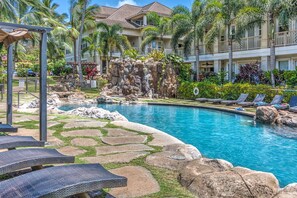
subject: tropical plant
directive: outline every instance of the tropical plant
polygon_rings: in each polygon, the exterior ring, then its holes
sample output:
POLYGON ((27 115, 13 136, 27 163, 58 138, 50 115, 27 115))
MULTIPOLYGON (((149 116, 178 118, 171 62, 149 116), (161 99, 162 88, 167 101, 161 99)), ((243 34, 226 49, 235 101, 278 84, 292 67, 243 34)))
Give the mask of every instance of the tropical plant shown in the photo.
POLYGON ((155 61, 161 61, 165 59, 165 55, 164 52, 158 50, 154 50, 147 55, 147 58, 151 58, 155 61))
POLYGON ((182 39, 183 43, 183 49, 185 57, 188 57, 191 53, 192 46, 194 45, 195 54, 196 60, 196 66, 197 80, 199 80, 199 53, 200 55, 199 48, 199 44, 201 40, 203 40, 206 25, 205 20, 206 22, 203 12, 204 7, 205 9, 205 1, 199 0, 195 0, 192 5, 191 11, 186 7, 182 6, 178 6, 173 9, 172 16, 172 22, 174 29, 171 44, 176 53, 179 44, 182 39))
POLYGON ((168 35, 170 28, 170 19, 167 17, 163 17, 154 12, 151 12, 147 14, 147 18, 148 24, 152 24, 147 26, 142 30, 143 38, 144 38, 141 44, 141 50, 144 51, 146 45, 147 45, 154 41, 159 40, 161 41, 161 51, 164 51, 164 36, 167 35, 168 35))
POLYGON ((88 36, 83 38, 83 42, 87 43, 87 48, 86 46, 83 50, 82 48, 82 52, 83 56, 87 51, 92 59, 93 58, 94 63, 96 63, 96 60, 97 54, 100 55, 102 54, 102 48, 99 37, 99 32, 94 32, 88 36))
POLYGON ((108 68, 111 60, 112 54, 114 50, 118 50, 122 53, 123 53, 125 49, 130 49, 131 45, 127 37, 126 36, 121 34, 122 32, 122 27, 118 24, 110 26, 105 23, 97 23, 97 27, 100 32, 99 36, 100 38, 100 42, 102 43, 103 47, 103 53, 108 61, 107 70, 106 70, 108 74, 108 68))
POLYGON ((276 85, 275 79, 273 71, 276 67, 275 66, 276 62, 275 51, 275 41, 276 21, 279 21, 280 26, 285 27, 289 22, 289 20, 294 18, 297 14, 295 9, 297 4, 295 0, 251 0, 245 1, 246 5, 239 11, 236 21, 237 27, 237 35, 240 35, 247 30, 256 25, 260 25, 263 23, 268 22, 269 26, 268 34, 268 38, 270 43, 270 59, 271 69, 270 73, 271 77, 271 83, 273 87, 276 85))
POLYGON ((209 28, 205 36, 205 43, 208 47, 213 46, 214 42, 218 39, 227 32, 227 39, 229 51, 228 76, 229 82, 232 82, 233 66, 233 51, 232 47, 235 37, 235 29, 232 28, 232 26, 235 22, 238 14, 244 6, 244 1, 234 0, 208 0, 206 7, 206 15, 207 23, 209 24, 209 28))
POLYGON ((265 84, 268 82, 266 78, 265 77, 264 73, 261 69, 260 65, 257 63, 251 63, 253 64, 248 64, 240 66, 239 70, 239 74, 236 77, 235 82, 245 83, 258 84, 265 84))
POLYGON ((98 73, 97 67, 86 67, 85 70, 87 75, 87 79, 89 80, 93 80, 93 79, 98 73))
POLYGON ((124 53, 124 57, 128 57, 134 59, 135 59, 139 56, 139 52, 134 48, 130 48, 132 49, 125 50, 124 53))

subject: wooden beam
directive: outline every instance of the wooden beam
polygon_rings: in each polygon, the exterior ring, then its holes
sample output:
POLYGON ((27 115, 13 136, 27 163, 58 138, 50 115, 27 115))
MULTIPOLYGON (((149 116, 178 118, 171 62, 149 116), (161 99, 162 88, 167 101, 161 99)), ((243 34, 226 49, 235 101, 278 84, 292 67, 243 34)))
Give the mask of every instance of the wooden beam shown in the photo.
POLYGON ((7 118, 7 124, 12 125, 12 109, 13 91, 13 44, 11 44, 8 46, 7 53, 7 115, 6 120, 7 118))
POLYGON ((42 141, 46 142, 47 140, 47 32, 43 32, 42 34, 41 32, 40 51, 40 98, 40 107, 39 111, 40 121, 40 141, 42 141))

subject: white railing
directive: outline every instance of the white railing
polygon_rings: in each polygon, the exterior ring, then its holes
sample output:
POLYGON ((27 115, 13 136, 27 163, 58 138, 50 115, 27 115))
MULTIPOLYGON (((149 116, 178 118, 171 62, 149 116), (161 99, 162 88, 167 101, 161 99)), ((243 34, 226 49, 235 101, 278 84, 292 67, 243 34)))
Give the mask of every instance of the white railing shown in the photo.
MULTIPOLYGON (((233 47, 233 51, 244 51, 257 49, 261 48, 261 36, 252 36, 254 37, 249 37, 243 38, 238 42, 233 42, 232 47, 233 47)), ((228 42, 226 41, 220 41, 219 44, 219 51, 220 53, 224 52, 228 52, 229 50, 228 46, 228 42)))
POLYGON ((281 46, 296 45, 297 43, 297 30, 293 30, 295 31, 290 31, 280 32, 276 33, 275 40, 275 45, 277 46, 281 46))

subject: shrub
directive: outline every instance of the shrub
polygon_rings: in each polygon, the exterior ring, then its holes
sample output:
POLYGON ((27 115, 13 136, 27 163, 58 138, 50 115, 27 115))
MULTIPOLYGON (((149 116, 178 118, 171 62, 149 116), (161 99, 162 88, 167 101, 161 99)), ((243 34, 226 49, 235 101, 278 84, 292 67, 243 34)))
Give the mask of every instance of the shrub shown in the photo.
POLYGON ((256 64, 247 64, 243 66, 240 66, 240 71, 236 78, 235 82, 244 83, 258 84, 263 83, 267 83, 268 81, 265 77, 264 73, 261 69, 259 65, 260 64, 254 63, 256 64))
POLYGON ((27 73, 27 69, 25 68, 17 68, 16 70, 18 78, 19 77, 26 77, 27 73))
POLYGON ((285 96, 285 102, 288 102, 290 96, 295 95, 290 92, 285 92, 281 89, 272 89, 272 87, 268 85, 252 85, 247 83, 241 84, 243 83, 234 83, 236 84, 228 83, 220 86, 213 83, 205 82, 184 82, 179 86, 178 91, 178 96, 185 99, 204 98, 220 98, 228 100, 236 100, 241 93, 248 93, 249 95, 248 100, 251 101, 255 98, 256 95, 261 93, 266 95, 265 100, 267 102, 271 102, 271 101, 275 95, 280 94, 285 96), (198 87, 200 92, 198 96, 193 95, 193 88, 198 87))
POLYGON ((164 60, 165 56, 164 52, 158 50, 154 50, 146 56, 148 57, 146 58, 153 58, 154 61, 159 61, 164 60))
POLYGON ((136 59, 139 55, 138 51, 136 49, 132 48, 131 49, 125 50, 124 53, 124 57, 128 57, 134 59, 136 59))
POLYGON ((292 86, 292 87, 297 86, 297 69, 293 71, 285 71, 284 74, 284 78, 286 82, 287 85, 292 86))

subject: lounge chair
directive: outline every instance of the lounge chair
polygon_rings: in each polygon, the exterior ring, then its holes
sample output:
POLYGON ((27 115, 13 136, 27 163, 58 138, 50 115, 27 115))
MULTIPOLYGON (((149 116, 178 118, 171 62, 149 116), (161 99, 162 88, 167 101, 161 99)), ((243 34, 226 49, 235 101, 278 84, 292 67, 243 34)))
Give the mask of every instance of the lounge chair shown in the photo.
POLYGON ((289 111, 292 112, 297 113, 297 96, 292 96, 289 102, 289 111))
POLYGON ((229 105, 238 104, 245 101, 247 99, 248 95, 249 94, 241 94, 237 100, 227 100, 221 101, 222 104, 229 105))
POLYGON ((256 105, 256 103, 260 102, 264 102, 263 101, 265 97, 265 94, 257 94, 254 100, 252 101, 254 102, 243 102, 237 103, 243 107, 248 107, 256 105))
POLYGON ((223 101, 223 99, 208 99, 208 102, 210 102, 214 104, 218 104, 222 102, 220 101, 223 101))
POLYGON ((46 144, 44 142, 35 140, 33 137, 29 136, 0 136, 0 149, 7 149, 11 150, 14 149, 18 147, 42 147, 46 144))
POLYGON ((127 179, 124 177, 118 176, 111 173, 98 164, 82 164, 78 165, 71 165, 52 167, 32 172, 22 175, 0 182, 0 197, 11 198, 15 198, 26 197, 30 198, 45 197, 66 197, 74 195, 86 195, 86 193, 104 188, 122 187, 127 185, 127 179))
POLYGON ((0 132, 17 132, 18 129, 14 127, 11 127, 13 126, 6 124, 2 124, 1 122, 0 127, 0 132))
POLYGON ((196 98, 198 99, 194 99, 197 101, 203 103, 208 101, 208 98, 196 98))
POLYGON ((257 101, 256 106, 269 106, 274 105, 281 104, 284 97, 280 95, 276 95, 271 102, 271 103, 262 102, 258 102, 257 101))
POLYGON ((74 163, 75 158, 71 156, 67 156, 60 153, 57 150, 53 149, 46 149, 35 148, 31 149, 21 149, 8 151, 4 152, 0 152, 0 175, 17 171, 18 170, 31 167, 33 170, 42 168, 43 165, 50 164, 55 164, 74 163))

